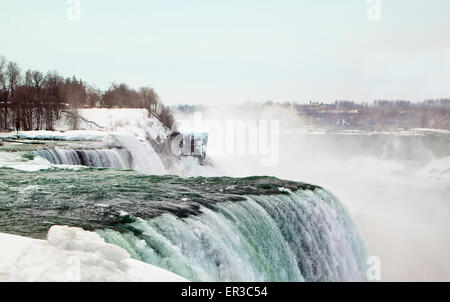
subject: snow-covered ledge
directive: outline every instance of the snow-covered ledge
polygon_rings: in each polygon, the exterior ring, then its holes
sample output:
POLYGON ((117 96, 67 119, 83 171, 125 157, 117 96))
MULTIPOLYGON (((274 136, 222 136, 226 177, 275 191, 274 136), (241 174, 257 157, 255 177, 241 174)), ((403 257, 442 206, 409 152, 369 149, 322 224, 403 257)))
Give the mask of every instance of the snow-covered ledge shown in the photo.
POLYGON ((131 259, 127 251, 114 245, 106 243, 98 234, 81 229, 64 226, 55 226, 50 229, 46 240, 39 240, 18 236, 0 233, 0 281, 51 282, 122 282, 183 282, 188 281, 177 275, 157 267, 131 259))

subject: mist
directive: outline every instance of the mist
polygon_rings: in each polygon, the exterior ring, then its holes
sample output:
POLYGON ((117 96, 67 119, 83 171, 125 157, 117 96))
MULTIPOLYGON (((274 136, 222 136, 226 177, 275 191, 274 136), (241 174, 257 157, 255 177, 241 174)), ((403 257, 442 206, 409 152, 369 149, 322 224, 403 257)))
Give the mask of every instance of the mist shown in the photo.
MULTIPOLYGON (((229 121, 279 121, 279 133, 275 142, 271 139, 270 143, 279 149, 279 159, 275 165, 267 166, 261 165, 261 154, 238 154, 233 151, 231 136, 224 131, 216 131, 218 127, 209 129, 207 122, 202 130, 195 125, 193 114, 176 113, 180 130, 209 131, 210 141, 220 141, 229 147, 225 154, 208 154, 208 159, 215 168, 213 173, 209 168, 207 177, 214 173, 218 175, 243 176, 266 175, 320 185, 335 194, 348 209, 357 225, 366 243, 370 255, 380 258, 382 281, 450 281, 450 153, 448 133, 425 134, 412 131, 408 132, 372 133, 332 132, 307 127, 307 121, 301 119, 293 110, 279 106, 271 107, 251 105, 244 110, 238 106, 209 107, 202 111, 202 120, 224 125, 229 121)), ((249 128, 247 134, 248 142, 255 133, 249 128)))

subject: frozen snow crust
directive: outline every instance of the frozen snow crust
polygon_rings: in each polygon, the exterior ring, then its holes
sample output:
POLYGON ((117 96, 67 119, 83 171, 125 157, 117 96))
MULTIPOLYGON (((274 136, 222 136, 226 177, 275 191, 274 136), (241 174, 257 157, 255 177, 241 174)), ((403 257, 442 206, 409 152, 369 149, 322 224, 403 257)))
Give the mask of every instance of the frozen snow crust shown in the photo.
POLYGON ((8 281, 41 282, 183 282, 188 281, 177 275, 157 267, 131 259, 127 251, 117 246, 107 243, 96 233, 84 231, 83 229, 64 226, 53 226, 48 233, 47 240, 39 240, 0 233, 0 282, 8 281))

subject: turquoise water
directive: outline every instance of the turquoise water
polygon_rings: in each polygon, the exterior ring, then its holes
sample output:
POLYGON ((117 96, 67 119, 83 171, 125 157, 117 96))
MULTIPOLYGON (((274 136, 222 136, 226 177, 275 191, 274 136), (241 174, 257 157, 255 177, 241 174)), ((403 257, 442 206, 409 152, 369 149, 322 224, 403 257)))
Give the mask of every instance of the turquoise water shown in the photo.
POLYGON ((132 171, 88 168, 77 170, 52 169, 35 172, 29 172, 0 168, 0 232, 43 238, 50 227, 55 224, 77 226, 97 232, 107 240, 128 250, 132 257, 167 269, 193 281, 348 281, 363 280, 366 255, 364 244, 348 213, 334 196, 320 187, 268 177, 234 178, 192 178, 188 179, 172 176, 145 176, 132 171))

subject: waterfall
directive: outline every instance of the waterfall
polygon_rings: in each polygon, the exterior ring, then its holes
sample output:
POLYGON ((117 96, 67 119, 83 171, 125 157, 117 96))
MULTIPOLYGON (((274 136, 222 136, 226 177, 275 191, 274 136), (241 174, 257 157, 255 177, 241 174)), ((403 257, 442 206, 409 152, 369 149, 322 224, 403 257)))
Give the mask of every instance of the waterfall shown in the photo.
POLYGON ((131 169, 132 161, 131 154, 126 149, 120 148, 115 148, 111 149, 87 150, 54 149, 42 150, 36 151, 37 155, 47 160, 51 163, 57 165, 77 165, 93 167, 99 167, 123 169, 131 169))
POLYGON ((36 151, 37 155, 47 160, 51 163, 57 165, 77 165, 93 167, 99 167, 123 169, 131 169, 146 174, 161 175, 166 172, 161 160, 152 147, 149 142, 141 141, 136 137, 127 133, 117 133, 109 137, 108 141, 112 144, 123 147, 121 148, 86 150, 56 149, 49 149, 36 151))
POLYGON ((247 200, 242 202, 224 202, 201 208, 202 215, 179 218, 169 213, 152 219, 140 219, 123 227, 130 232, 120 232, 110 230, 98 231, 107 241, 125 248, 134 258, 166 269, 194 281, 364 281, 366 256, 366 251, 362 240, 355 226, 346 211, 333 195, 322 189, 311 191, 302 191, 281 195, 259 196, 247 196, 247 200))
POLYGON ((7 222, 0 225, 0 232, 45 237, 49 225, 68 225, 96 231, 108 242, 126 249, 134 259, 143 261, 173 272, 192 281, 365 281, 367 255, 363 240, 346 210, 332 194, 319 187, 267 177, 232 178, 226 177, 204 178, 184 178, 173 176, 149 176, 134 172, 115 169, 57 169, 29 172, 0 168, 0 217, 7 222), (8 222, 7 217, 14 217, 14 221, 8 222))
POLYGON ((131 134, 125 132, 123 133, 117 133, 111 134, 111 139, 121 146, 125 148, 131 153, 133 160, 132 169, 139 172, 146 174, 161 175, 165 174, 165 169, 163 165, 161 160, 149 142, 139 140, 137 137, 131 134))

